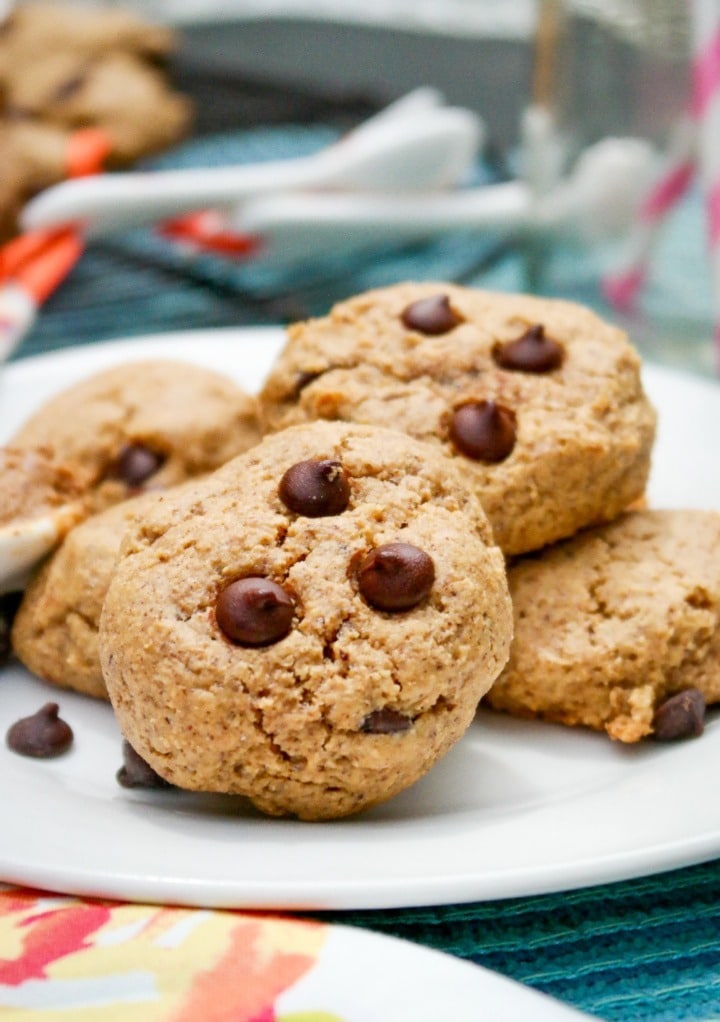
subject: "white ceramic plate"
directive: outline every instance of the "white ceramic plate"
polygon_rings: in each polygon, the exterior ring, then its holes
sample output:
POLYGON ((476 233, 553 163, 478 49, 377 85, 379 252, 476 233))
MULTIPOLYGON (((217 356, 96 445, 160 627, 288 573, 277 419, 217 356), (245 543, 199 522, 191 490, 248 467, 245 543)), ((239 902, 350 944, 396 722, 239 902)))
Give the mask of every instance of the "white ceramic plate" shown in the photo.
POLYGON ((339 926, 332 926, 314 969, 307 973, 288 991, 280 995, 275 1005, 276 1018, 280 1019, 295 1012, 321 1011, 329 1014, 328 1022, 358 1022, 371 1019, 375 1022, 436 1022, 447 1018, 457 1022, 474 1022, 483 1017, 497 1022, 516 1022, 523 1019, 539 1022, 577 1022, 588 1017, 563 1004, 472 964, 407 942, 366 931, 339 926))
MULTIPOLYGON (((322 825, 267 819, 248 811, 241 799, 170 792, 127 792, 113 779, 120 762, 120 739, 110 708, 104 704, 50 688, 14 665, 0 677, 0 732, 50 699, 57 699, 77 738, 72 752, 56 761, 28 761, 0 747, 0 878, 59 891, 208 906, 348 909, 444 903, 534 894, 627 878, 706 860, 720 854, 720 720, 711 720, 702 739, 674 745, 618 746, 601 735, 481 713, 467 735, 427 777, 389 803, 357 818, 322 825)), ((9 366, 0 378, 0 443, 45 396, 92 372, 133 357, 164 355, 189 359, 229 372, 250 389, 258 387, 283 339, 279 330, 218 331, 140 339, 65 351, 9 366)), ((720 507, 720 475, 715 444, 720 438, 720 389, 712 383, 648 367, 646 385, 662 416, 649 497, 652 505, 720 507)))

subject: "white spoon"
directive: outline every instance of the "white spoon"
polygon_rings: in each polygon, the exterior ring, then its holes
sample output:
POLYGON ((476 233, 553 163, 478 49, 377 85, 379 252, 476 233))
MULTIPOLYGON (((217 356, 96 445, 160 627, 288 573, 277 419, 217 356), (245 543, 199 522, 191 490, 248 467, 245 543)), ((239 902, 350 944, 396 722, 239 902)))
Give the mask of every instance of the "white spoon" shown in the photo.
POLYGON ((0 526, 0 595, 24 588, 29 573, 39 561, 54 549, 74 525, 80 522, 85 515, 85 510, 80 503, 71 503, 45 512, 37 517, 14 521, 0 526))
POLYGON ((367 193, 363 195, 292 193, 257 198, 246 203, 232 220, 233 229, 263 238, 266 256, 280 260, 291 260, 356 244, 362 245, 383 241, 417 240, 448 231, 502 230, 507 231, 561 233, 592 243, 619 235, 628 228, 640 201, 655 158, 651 145, 637 139, 606 139, 584 151, 571 173, 545 195, 538 197, 531 185, 521 180, 440 194, 367 193))
POLYGON ((466 109, 432 106, 432 93, 425 97, 416 97, 390 114, 387 110, 317 154, 292 159, 228 167, 100 175, 62 183, 41 193, 26 206, 21 218, 23 229, 30 230, 77 223, 89 236, 160 220, 207 207, 229 210, 252 196, 289 190, 326 188, 362 191, 403 189, 424 191, 456 185, 469 172, 481 145, 483 132, 481 117, 466 109))

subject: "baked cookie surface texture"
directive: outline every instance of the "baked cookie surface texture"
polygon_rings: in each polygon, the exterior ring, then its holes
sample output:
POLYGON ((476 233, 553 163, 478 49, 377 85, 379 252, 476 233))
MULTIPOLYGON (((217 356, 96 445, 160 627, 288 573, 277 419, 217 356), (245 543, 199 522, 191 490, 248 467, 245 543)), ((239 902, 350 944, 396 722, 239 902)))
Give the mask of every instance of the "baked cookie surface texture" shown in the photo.
MULTIPOLYGON (((109 699, 102 675, 98 644, 98 628, 103 603, 118 557, 121 541, 129 523, 154 501, 164 499, 165 494, 152 492, 116 504, 91 517, 71 530, 55 553, 41 566, 27 586, 12 626, 11 642, 14 653, 31 672, 53 684, 99 698, 109 699)), ((168 497, 182 491, 181 486, 168 490, 168 497)), ((194 486, 194 480, 183 486, 194 486)))
POLYGON ((659 731, 658 712, 671 698, 687 692, 706 704, 720 701, 720 513, 691 510, 632 511, 611 524, 588 531, 553 548, 515 563, 508 572, 516 629, 508 664, 486 698, 487 705, 518 715, 605 730, 612 738, 631 743, 659 731))
POLYGON ((503 560, 479 504, 442 453, 394 431, 342 423, 315 423, 275 434, 213 474, 178 508, 169 498, 153 506, 126 536, 102 612, 100 636, 103 671, 121 731, 134 748, 164 779, 186 789, 243 794, 266 813, 320 819, 343 816, 386 800, 418 779, 461 737, 473 719, 476 704, 507 660, 512 618, 503 560))
POLYGON ((22 426, 10 443, 15 448, 48 446, 58 458, 80 465, 89 475, 88 495, 93 510, 98 510, 148 489, 161 489, 215 469, 260 440, 256 401, 223 375, 192 364, 168 360, 129 362, 91 376, 50 399, 22 426))
POLYGON ((290 326, 288 341, 261 393, 261 408, 268 430, 316 419, 336 419, 387 426, 440 446, 457 461, 483 503, 499 546, 509 555, 537 549, 599 521, 611 520, 645 491, 656 416, 642 390, 639 359, 624 334, 579 305, 528 296, 493 294, 441 283, 407 283, 359 295, 335 306, 327 317, 290 326))

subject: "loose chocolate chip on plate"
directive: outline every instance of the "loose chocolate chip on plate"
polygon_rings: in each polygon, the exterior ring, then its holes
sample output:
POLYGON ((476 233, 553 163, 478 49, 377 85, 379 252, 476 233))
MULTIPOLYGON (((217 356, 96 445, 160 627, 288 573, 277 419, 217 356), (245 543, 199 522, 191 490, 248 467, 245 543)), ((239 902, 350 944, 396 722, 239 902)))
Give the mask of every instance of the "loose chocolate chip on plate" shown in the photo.
POLYGON ((493 350, 493 359, 501 368, 539 374, 549 372, 559 367, 563 363, 564 349, 558 342, 546 336, 544 327, 541 323, 530 327, 519 337, 512 341, 496 345, 493 350))
POLYGON ((441 294, 430 297, 418 300, 405 308, 401 315, 401 319, 404 325, 410 329, 428 335, 441 335, 447 333, 464 320, 451 306, 448 296, 441 294))
POLYGON ((657 707, 653 719, 653 732, 656 739, 662 741, 669 741, 698 736, 703 734, 706 703, 703 695, 698 689, 689 688, 670 697, 657 707))
POLYGON ((155 474, 165 461, 165 457, 142 444, 126 444, 121 449, 114 467, 113 476, 120 479, 131 487, 138 487, 155 474))
POLYGON ((271 580, 260 577, 250 577, 237 580, 229 585, 219 593, 215 607, 216 620, 223 634, 231 641, 239 645, 256 646, 266 645, 279 641, 290 631, 295 610, 293 600, 281 586, 271 580))
POLYGON ((308 517, 322 517, 340 514, 347 508, 350 494, 350 489, 347 477, 340 463, 334 460, 308 460, 294 464, 285 472, 279 485, 279 495, 284 504, 295 513, 308 517))
POLYGON ((364 720, 361 726, 361 730, 366 733, 377 734, 391 734, 406 731, 412 726, 412 719, 391 708, 386 707, 370 713, 364 720))
POLYGON ((36 714, 19 720, 9 728, 6 737, 6 742, 9 748, 22 755, 38 758, 53 758, 65 752, 73 742, 73 732, 69 725, 58 716, 59 707, 57 703, 46 703, 36 714))
POLYGON ((430 591, 434 582, 435 573, 433 560, 426 552, 411 544, 397 542, 380 546, 370 551, 363 560, 358 570, 358 582, 360 593, 371 606, 384 611, 402 611, 413 608, 423 600, 430 591))
POLYGON ((117 771, 116 778, 119 784, 126 788, 164 788, 173 787, 170 783, 160 776, 135 750, 125 739, 122 746, 123 766, 117 771))
POLYGON ((456 449, 462 454, 472 459, 489 463, 498 463, 507 458, 513 450, 516 439, 516 418, 513 411, 491 400, 479 400, 465 403, 454 410, 450 425, 450 437, 456 449))

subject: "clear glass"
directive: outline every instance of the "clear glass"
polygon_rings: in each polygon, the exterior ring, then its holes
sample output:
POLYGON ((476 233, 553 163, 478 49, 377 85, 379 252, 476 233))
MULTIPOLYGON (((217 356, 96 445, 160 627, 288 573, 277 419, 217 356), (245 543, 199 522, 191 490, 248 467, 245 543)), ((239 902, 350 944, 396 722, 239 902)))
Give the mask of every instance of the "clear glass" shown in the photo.
MULTIPOLYGON (((685 0, 542 0, 538 9, 534 98, 551 112, 564 172, 591 145, 606 137, 633 137, 650 141, 658 150, 658 175, 671 161, 690 102, 690 4, 685 0)), ((609 303, 603 296, 603 282, 613 275, 627 257, 628 237, 580 249, 561 239, 549 252, 536 244, 530 246, 527 259, 529 288, 589 302, 628 329, 646 358, 706 374, 717 371, 713 341, 713 296, 702 187, 697 173, 682 197, 661 220, 645 263, 646 275, 632 310, 609 303)))

